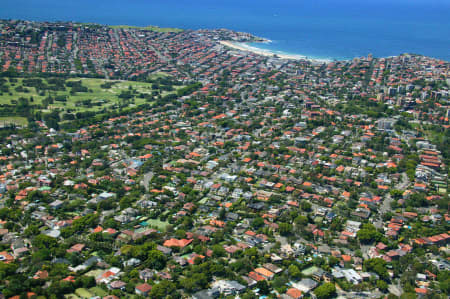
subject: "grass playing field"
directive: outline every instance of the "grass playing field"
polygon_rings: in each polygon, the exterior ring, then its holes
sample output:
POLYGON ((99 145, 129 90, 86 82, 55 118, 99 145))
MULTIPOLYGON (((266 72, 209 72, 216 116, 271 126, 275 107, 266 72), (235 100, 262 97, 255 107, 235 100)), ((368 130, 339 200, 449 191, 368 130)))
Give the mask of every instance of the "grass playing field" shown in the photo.
POLYGON ((164 222, 157 219, 150 219, 145 221, 151 226, 149 227, 154 227, 164 232, 169 224, 168 222, 164 222))
MULTIPOLYGON (((6 83, 2 86, 6 86, 8 91, 0 91, 0 105, 18 105, 20 102, 20 98, 25 98, 29 105, 35 106, 44 104, 41 112, 49 112, 55 110, 65 113, 109 111, 119 108, 131 107, 153 101, 153 97, 159 94, 162 96, 172 93, 184 86, 173 86, 173 91, 160 90, 159 86, 155 89, 153 83, 143 82, 89 78, 71 78, 66 80, 64 90, 45 90, 23 85, 25 78, 8 78, 6 83), (66 83, 80 81, 83 91, 73 93, 71 88, 66 83), (129 93, 128 97, 123 96, 124 93, 129 93), (48 98, 54 99, 49 102, 48 98)), ((8 114, 3 114, 0 118, 0 126, 2 126, 13 123, 17 125, 27 125, 27 120, 19 113, 9 117, 8 114)), ((149 77, 154 80, 168 76, 160 72, 149 77)), ((51 86, 48 79, 40 78, 44 85, 51 86)))
POLYGON ((0 128, 3 127, 9 126, 9 125, 13 124, 17 126, 26 126, 28 123, 27 119, 23 117, 9 116, 11 117, 0 117, 0 128))

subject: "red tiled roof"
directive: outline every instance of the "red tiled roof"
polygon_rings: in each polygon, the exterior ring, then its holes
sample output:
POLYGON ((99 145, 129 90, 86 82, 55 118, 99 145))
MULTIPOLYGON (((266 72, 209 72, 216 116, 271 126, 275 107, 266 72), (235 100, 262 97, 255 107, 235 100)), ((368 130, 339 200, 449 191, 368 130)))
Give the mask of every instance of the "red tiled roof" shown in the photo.
POLYGON ((143 283, 143 284, 136 286, 136 289, 143 293, 148 293, 152 288, 153 287, 146 283, 143 283))
POLYGON ((263 276, 268 278, 273 277, 274 273, 264 268, 261 267, 259 268, 254 269, 254 273, 255 272, 263 276))
POLYGON ((286 292, 286 296, 287 295, 292 298, 295 299, 301 298, 302 294, 303 293, 299 290, 295 288, 291 288, 286 292))
POLYGON ((182 247, 182 248, 190 244, 193 240, 194 239, 182 239, 180 240, 172 238, 173 239, 166 240, 163 245, 167 247, 182 247))
POLYGON ((257 281, 261 281, 267 279, 265 278, 264 277, 260 275, 255 272, 254 273, 253 271, 249 273, 248 276, 249 277, 254 280, 257 281))

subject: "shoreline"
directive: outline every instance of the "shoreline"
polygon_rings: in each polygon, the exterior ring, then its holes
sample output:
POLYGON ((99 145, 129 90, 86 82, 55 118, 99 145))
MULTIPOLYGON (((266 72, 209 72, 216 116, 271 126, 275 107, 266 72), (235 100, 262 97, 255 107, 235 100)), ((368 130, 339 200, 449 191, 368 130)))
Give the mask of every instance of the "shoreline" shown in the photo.
POLYGON ((279 53, 270 50, 262 49, 252 46, 251 46, 246 43, 241 42, 223 41, 219 41, 220 44, 236 50, 253 53, 255 54, 274 58, 290 60, 306 60, 316 64, 329 63, 333 61, 329 59, 321 59, 309 58, 306 56, 293 54, 279 53))

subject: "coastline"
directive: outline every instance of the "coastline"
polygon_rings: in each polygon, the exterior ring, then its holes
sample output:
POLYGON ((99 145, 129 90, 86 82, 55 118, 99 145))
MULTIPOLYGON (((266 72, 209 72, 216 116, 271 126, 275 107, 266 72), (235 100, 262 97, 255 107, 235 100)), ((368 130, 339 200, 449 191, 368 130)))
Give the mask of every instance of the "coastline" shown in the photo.
POLYGON ((225 41, 219 41, 220 44, 236 50, 254 53, 255 54, 275 58, 289 60, 306 60, 316 64, 329 63, 333 60, 325 59, 319 59, 309 58, 306 56, 293 54, 279 53, 272 51, 251 46, 246 43, 239 42, 225 41))

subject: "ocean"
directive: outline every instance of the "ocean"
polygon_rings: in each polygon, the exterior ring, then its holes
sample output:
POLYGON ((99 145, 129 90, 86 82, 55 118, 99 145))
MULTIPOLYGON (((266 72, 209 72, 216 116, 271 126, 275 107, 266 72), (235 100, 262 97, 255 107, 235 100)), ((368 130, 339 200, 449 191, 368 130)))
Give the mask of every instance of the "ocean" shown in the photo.
POLYGON ((44 21, 66 21, 89 22, 114 25, 124 24, 140 26, 153 25, 164 27, 176 27, 185 29, 214 28, 225 28, 248 32, 271 40, 271 43, 250 45, 277 53, 302 55, 310 58, 334 60, 351 59, 355 57, 366 56, 370 53, 377 57, 384 57, 408 53, 420 54, 450 61, 450 0, 444 0, 270 0, 228 0, 224 1, 204 0, 121 0, 1 0, 0 11, 0 19, 20 19, 44 21))

